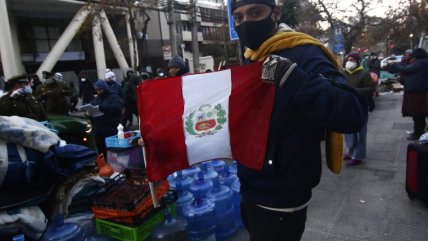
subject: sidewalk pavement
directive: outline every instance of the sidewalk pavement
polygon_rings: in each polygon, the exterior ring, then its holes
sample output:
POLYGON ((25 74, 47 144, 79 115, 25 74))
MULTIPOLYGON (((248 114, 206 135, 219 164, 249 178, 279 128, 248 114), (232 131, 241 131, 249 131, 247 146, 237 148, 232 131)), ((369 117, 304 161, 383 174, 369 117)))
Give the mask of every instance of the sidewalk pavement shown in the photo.
MULTIPOLYGON (((324 164, 321 182, 313 191, 313 197, 308 209, 308 217, 302 241, 428 241, 428 207, 418 200, 410 201, 405 190, 406 152, 408 143, 406 131, 411 131, 413 127, 412 119, 408 117, 404 118, 401 114, 402 93, 391 93, 387 92, 376 98, 376 109, 370 113, 368 124, 367 151, 367 158, 360 166, 348 167, 344 165, 341 174, 337 175, 330 172, 324 164)), ((248 240, 248 234, 242 229, 229 241, 248 240)))

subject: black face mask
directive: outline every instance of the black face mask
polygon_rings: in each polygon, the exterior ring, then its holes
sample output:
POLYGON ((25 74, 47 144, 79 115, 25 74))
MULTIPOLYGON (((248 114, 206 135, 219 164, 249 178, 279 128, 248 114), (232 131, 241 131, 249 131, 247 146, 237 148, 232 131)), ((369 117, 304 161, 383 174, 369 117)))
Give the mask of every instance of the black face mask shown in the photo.
POLYGON ((264 41, 268 39, 271 35, 276 24, 271 17, 273 10, 269 15, 269 16, 262 20, 258 21, 250 21, 241 23, 240 25, 235 27, 237 33, 242 45, 246 46, 252 50, 257 50, 264 41))

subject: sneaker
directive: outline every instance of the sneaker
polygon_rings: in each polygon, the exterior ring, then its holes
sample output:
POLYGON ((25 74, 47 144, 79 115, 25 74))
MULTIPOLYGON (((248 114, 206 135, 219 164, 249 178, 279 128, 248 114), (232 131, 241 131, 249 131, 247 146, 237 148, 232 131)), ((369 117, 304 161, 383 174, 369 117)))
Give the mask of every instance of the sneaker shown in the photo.
POLYGON ((362 161, 357 159, 350 159, 346 161, 346 165, 349 166, 354 166, 358 165, 362 163, 362 161))

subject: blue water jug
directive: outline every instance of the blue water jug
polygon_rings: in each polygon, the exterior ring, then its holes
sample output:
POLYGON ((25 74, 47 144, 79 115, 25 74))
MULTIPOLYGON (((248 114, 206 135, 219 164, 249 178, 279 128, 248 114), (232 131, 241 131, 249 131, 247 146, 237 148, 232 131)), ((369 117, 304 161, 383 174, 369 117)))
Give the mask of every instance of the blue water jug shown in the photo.
POLYGON ((177 217, 183 217, 183 211, 182 211, 184 207, 192 203, 194 199, 192 193, 182 188, 181 183, 177 183, 176 192, 177 192, 176 209, 176 213, 177 217))
POLYGON ((223 168, 226 164, 226 162, 222 160, 216 159, 217 160, 208 161, 207 164, 209 168, 211 168, 215 171, 220 174, 223 170, 223 168))
POLYGON ((183 214, 188 223, 189 239, 191 241, 216 241, 215 232, 216 226, 215 203, 208 199, 202 198, 201 191, 197 191, 195 194, 195 200, 190 204, 186 206, 183 210, 183 214))
POLYGON ((229 169, 230 173, 237 175, 237 161, 235 160, 234 159, 230 165, 229 164, 229 169))
MULTIPOLYGON (((202 166, 201 171, 203 174, 204 179, 207 180, 213 181, 213 180, 218 178, 218 172, 209 167, 208 163, 203 163, 202 166)), ((194 175, 194 179, 197 179, 200 172, 194 175)))
POLYGON ((171 189, 176 191, 176 186, 179 182, 184 190, 188 190, 190 185, 193 181, 193 179, 191 176, 187 176, 182 174, 182 171, 177 171, 177 175, 170 178, 171 174, 168 178, 168 181, 171 189))
POLYGON ((233 192, 233 198, 232 196, 234 207, 234 218, 236 223, 238 227, 243 227, 243 224, 241 216, 240 207, 240 203, 241 199, 240 194, 240 183, 239 179, 237 179, 232 183, 231 188, 233 192))
POLYGON ((220 184, 225 185, 231 188, 232 182, 239 178, 234 174, 230 173, 230 170, 228 165, 226 165, 223 167, 223 171, 219 174, 218 179, 220 183, 220 184))
POLYGON ((233 195, 232 191, 228 186, 224 185, 220 185, 219 181, 215 179, 213 187, 206 195, 208 199, 213 201, 215 203, 216 223, 216 236, 217 240, 224 240, 229 238, 233 236, 237 230, 237 226, 234 217, 233 195))
POLYGON ((12 237, 14 238, 11 240, 16 241, 25 241, 25 236, 22 234, 18 234, 12 237))
POLYGON ((192 166, 186 169, 182 170, 182 173, 183 175, 193 177, 194 175, 195 174, 201 171, 200 167, 197 165, 193 165, 195 166, 192 166))
POLYGON ((170 208, 166 208, 164 213, 165 221, 162 223, 155 226, 151 234, 151 241, 187 241, 189 237, 187 226, 187 221, 182 218, 173 218, 171 212, 170 208))
POLYGON ((213 187, 213 182, 209 180, 206 180, 203 172, 201 171, 197 174, 197 178, 189 187, 189 189, 194 196, 195 196, 198 191, 200 195, 203 199, 205 197, 207 192, 213 187))
POLYGON ((62 215, 57 215, 54 225, 49 225, 45 233, 41 238, 41 241, 85 241, 86 237, 85 233, 80 225, 76 223, 64 223, 64 219, 62 215))

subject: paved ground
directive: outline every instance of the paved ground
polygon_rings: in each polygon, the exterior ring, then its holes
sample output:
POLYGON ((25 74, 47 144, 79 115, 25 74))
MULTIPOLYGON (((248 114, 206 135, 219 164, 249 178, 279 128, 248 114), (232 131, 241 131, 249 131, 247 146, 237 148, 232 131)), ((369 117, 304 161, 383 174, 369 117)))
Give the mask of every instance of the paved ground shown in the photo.
MULTIPOLYGON (((344 167, 340 175, 333 174, 324 168, 320 185, 315 188, 313 198, 308 210, 308 219, 302 241, 428 241, 428 207, 417 201, 410 201, 404 188, 406 167, 405 163, 406 149, 409 142, 406 138, 406 131, 412 129, 412 118, 401 118, 401 107, 402 95, 398 93, 387 93, 376 98, 376 110, 370 114, 368 126, 367 159, 362 165, 355 167, 344 167)), ((248 236, 245 230, 241 230, 229 241, 248 240, 248 236)))

